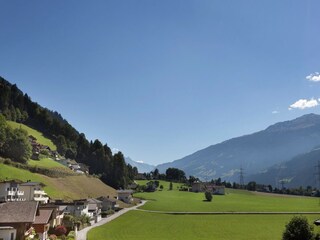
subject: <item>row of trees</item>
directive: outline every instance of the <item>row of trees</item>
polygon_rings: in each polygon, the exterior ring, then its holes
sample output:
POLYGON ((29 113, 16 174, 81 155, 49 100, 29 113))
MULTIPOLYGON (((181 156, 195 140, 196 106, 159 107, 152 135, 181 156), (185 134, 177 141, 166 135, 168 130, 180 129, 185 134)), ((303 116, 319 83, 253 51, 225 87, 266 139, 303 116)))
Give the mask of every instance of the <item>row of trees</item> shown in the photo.
MULTIPOLYGON (((0 112, 7 118, 5 119, 24 123, 42 132, 56 144, 58 153, 68 158, 72 158, 81 163, 88 165, 91 174, 99 174, 102 180, 113 187, 118 188, 125 188, 128 183, 132 181, 134 177, 137 173, 137 169, 126 164, 122 153, 113 154, 107 144, 103 144, 98 140, 88 142, 84 134, 80 133, 69 124, 59 113, 51 111, 42 107, 37 103, 33 102, 28 95, 19 90, 17 86, 11 84, 0 76, 0 112)), ((21 158, 12 155, 13 151, 8 152, 3 149, 0 154, 18 161, 25 162, 28 158, 28 154, 21 158)), ((23 143, 26 135, 19 130, 14 130, 15 133, 13 138, 15 142, 19 142, 23 143)), ((6 135, 7 146, 14 147, 9 141, 8 135, 6 135)), ((25 149, 29 152, 28 147, 25 149)))

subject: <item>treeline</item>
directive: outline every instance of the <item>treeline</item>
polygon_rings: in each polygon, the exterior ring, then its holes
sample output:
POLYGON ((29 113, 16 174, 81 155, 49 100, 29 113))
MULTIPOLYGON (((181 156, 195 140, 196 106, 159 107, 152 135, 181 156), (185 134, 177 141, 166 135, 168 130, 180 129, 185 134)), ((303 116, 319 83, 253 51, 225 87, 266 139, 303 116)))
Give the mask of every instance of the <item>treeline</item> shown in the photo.
MULTIPOLYGON (((49 138, 56 144, 58 153, 68 158, 74 159, 79 162, 88 165, 91 174, 99 174, 104 182, 115 188, 125 188, 133 179, 135 174, 137 174, 137 169, 126 164, 122 153, 112 154, 111 150, 106 144, 102 144, 99 140, 92 141, 88 141, 83 133, 80 133, 67 122, 59 113, 51 111, 46 108, 41 107, 38 103, 33 102, 29 96, 21 91, 15 84, 13 85, 0 76, 0 112, 6 119, 23 123, 40 131, 49 138)), ((2 156, 10 157, 14 160, 18 160, 7 154, 2 156)), ((1 152, 0 154, 5 154, 1 152)))

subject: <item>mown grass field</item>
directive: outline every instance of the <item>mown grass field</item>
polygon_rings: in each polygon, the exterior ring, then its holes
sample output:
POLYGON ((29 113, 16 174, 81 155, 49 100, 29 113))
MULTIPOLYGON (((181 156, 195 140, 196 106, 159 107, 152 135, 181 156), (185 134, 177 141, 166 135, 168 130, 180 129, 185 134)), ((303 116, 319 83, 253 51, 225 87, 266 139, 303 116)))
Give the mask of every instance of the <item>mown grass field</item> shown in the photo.
MULTIPOLYGON (((319 200, 315 198, 301 197, 279 196, 272 195, 264 196, 251 192, 239 190, 227 190, 226 196, 214 196, 212 202, 204 202, 204 193, 194 193, 177 191, 178 184, 174 185, 173 190, 169 191, 169 183, 160 181, 160 185, 164 185, 164 190, 151 193, 136 193, 135 197, 141 197, 149 201, 140 209, 149 210, 176 212, 217 212, 226 211, 230 214, 219 215, 187 214, 181 215, 162 213, 155 213, 136 210, 128 212, 110 223, 104 225, 93 229, 89 231, 87 239, 92 240, 98 239, 103 240, 113 239, 118 240, 162 239, 189 240, 197 239, 240 240, 261 240, 280 239, 286 223, 296 214, 250 214, 240 215, 232 212, 264 212, 268 211, 277 212, 320 212, 319 200)), ((310 223, 319 218, 320 215, 314 214, 308 214, 306 216, 310 223)), ((147 181, 139 181, 139 184, 145 184, 147 181)), ((315 232, 320 232, 317 228, 315 232)))
POLYGON ((76 176, 70 176, 59 178, 53 178, 43 175, 31 172, 26 170, 20 169, 0 163, 0 180, 6 180, 17 179, 23 181, 31 180, 32 181, 41 182, 45 184, 44 189, 52 199, 61 199, 68 200, 86 198, 91 197, 108 196, 116 196, 116 190, 106 185, 96 178, 88 177, 84 175, 76 176))
MULTIPOLYGON (((164 185, 164 190, 151 193, 136 193, 135 197, 146 199, 148 202, 140 208, 148 210, 182 212, 248 212, 298 212, 320 212, 319 200, 318 198, 289 196, 277 195, 279 196, 269 195, 262 195, 244 190, 240 190, 226 189, 226 195, 214 195, 212 202, 203 201, 205 198, 203 193, 195 193, 178 191, 177 188, 178 184, 174 185, 173 190, 169 191, 168 183, 160 181, 160 184, 164 185)), ((145 182, 137 182, 141 184, 145 184, 145 182)))
POLYGON ((15 129, 16 128, 20 128, 25 130, 29 133, 27 134, 34 136, 37 140, 37 142, 43 145, 49 146, 51 150, 55 150, 54 151, 57 149, 55 145, 51 140, 47 138, 40 132, 23 124, 11 121, 7 121, 7 123, 10 127, 15 129))
POLYGON ((67 167, 63 165, 58 162, 57 162, 50 158, 42 158, 39 160, 31 160, 33 159, 28 160, 28 165, 33 166, 35 166, 47 168, 67 168, 67 167))
MULTIPOLYGON (((110 239, 117 240, 139 240, 143 239, 154 240, 170 239, 179 240, 206 240, 210 239, 225 240, 260 240, 281 239, 285 224, 291 219, 292 215, 248 215, 244 216, 238 215, 177 215, 161 214, 135 211, 131 211, 111 222, 102 226, 90 230, 87 236, 87 240, 106 240, 110 239)), ((310 222, 318 218, 314 215, 306 215, 310 222)))

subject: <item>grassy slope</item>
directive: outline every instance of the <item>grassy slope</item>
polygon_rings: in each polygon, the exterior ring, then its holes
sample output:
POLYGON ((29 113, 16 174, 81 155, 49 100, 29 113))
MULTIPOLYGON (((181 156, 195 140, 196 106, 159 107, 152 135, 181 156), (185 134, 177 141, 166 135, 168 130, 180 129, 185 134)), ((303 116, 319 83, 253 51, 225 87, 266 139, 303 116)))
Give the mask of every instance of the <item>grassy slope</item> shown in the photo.
POLYGON ((16 128, 21 128, 27 131, 29 135, 31 135, 37 138, 37 142, 43 145, 49 146, 51 150, 55 150, 57 149, 54 143, 49 139, 45 137, 44 137, 42 133, 23 124, 18 123, 11 121, 7 121, 8 125, 15 129, 16 128))
MULTIPOLYGON (((240 240, 257 239, 261 240, 280 239, 286 223, 291 219, 292 215, 266 215, 262 216, 256 215, 245 216, 235 215, 175 215, 159 214, 135 211, 132 211, 111 222, 102 226, 93 229, 89 231, 87 239, 90 240, 98 239, 102 240, 107 239, 123 240, 128 239, 132 240, 149 239, 164 239, 187 240, 199 239, 240 240)), ((310 222, 318 218, 314 215, 307 216, 310 222)))
POLYGON ((84 198, 89 197, 108 196, 116 196, 116 190, 106 185, 96 178, 84 176, 85 175, 77 176, 72 176, 61 178, 52 178, 39 174, 32 173, 26 170, 16 168, 4 164, 0 164, 0 180, 11 179, 18 179, 24 181, 30 180, 44 183, 47 186, 43 187, 50 197, 54 199, 63 199, 67 200, 84 198))
POLYGON ((134 196, 150 200, 141 208, 147 210, 170 211, 204 212, 207 211, 226 211, 231 212, 240 211, 244 212, 249 211, 259 211, 266 212, 270 211, 274 212, 278 211, 287 212, 297 212, 320 211, 319 205, 319 201, 317 198, 303 197, 288 197, 268 195, 258 195, 248 191, 228 189, 226 190, 227 194, 223 196, 215 195, 214 194, 212 202, 204 202, 204 193, 179 192, 174 186, 173 191, 168 191, 164 184, 164 191, 157 191, 153 193, 138 193, 134 196))
POLYGON ((28 165, 33 166, 35 166, 47 168, 67 168, 67 167, 63 165, 58 162, 57 162, 50 158, 42 158, 39 160, 31 160, 33 159, 28 160, 28 165))

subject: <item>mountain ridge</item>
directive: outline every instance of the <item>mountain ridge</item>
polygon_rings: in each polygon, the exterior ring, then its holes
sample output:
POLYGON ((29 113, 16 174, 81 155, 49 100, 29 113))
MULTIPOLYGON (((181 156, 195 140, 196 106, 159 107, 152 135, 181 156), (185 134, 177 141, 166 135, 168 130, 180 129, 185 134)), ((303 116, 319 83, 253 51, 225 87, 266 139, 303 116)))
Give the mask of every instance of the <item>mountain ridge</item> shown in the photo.
POLYGON ((320 116, 315 114, 307 114, 292 120, 276 123, 260 131, 254 133, 233 138, 197 151, 182 158, 169 163, 161 164, 157 166, 161 173, 169 167, 176 167, 185 171, 187 175, 193 175, 202 179, 207 180, 220 177, 225 180, 234 181, 238 181, 239 175, 240 167, 245 168, 246 174, 250 175, 267 168, 274 164, 289 160, 293 157, 311 150, 320 143, 320 116))

